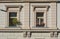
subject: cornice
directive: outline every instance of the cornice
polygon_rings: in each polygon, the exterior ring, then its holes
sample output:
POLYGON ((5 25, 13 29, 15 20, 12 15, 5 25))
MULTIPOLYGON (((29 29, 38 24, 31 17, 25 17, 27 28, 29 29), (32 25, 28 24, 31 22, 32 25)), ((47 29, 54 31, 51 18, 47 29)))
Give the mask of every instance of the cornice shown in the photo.
POLYGON ((15 1, 16 3, 19 2, 56 2, 56 0, 0 0, 0 2, 9 2, 7 3, 12 2, 14 3, 15 1))
POLYGON ((29 32, 37 32, 35 31, 40 32, 60 32, 60 29, 23 29, 17 28, 19 29, 15 28, 16 29, 12 28, 13 29, 9 28, 4 28, 6 29, 0 29, 0 32, 11 32, 9 31, 18 32, 26 32, 24 31, 29 32))

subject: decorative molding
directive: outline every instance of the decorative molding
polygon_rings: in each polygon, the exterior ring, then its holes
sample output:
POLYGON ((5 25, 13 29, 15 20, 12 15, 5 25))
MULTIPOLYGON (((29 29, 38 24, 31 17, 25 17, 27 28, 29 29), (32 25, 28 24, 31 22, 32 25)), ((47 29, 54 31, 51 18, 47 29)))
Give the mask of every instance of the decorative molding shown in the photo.
POLYGON ((52 37, 54 37, 54 32, 51 32, 50 35, 52 37))
POLYGON ((52 32, 50 31, 56 32, 54 31, 59 32, 60 30, 60 29, 53 29, 47 28, 35 29, 27 29, 15 28, 0 28, 0 31, 4 31, 2 32, 7 31, 5 32, 14 31, 12 32, 19 31, 35 31, 39 32, 40 31, 45 32, 43 31, 48 32, 52 32))
POLYGON ((31 37, 31 32, 24 32, 23 36, 26 37, 31 37))
POLYGON ((58 37, 58 32, 54 32, 54 37, 58 37))
POLYGON ((27 32, 24 32, 23 37, 27 37, 27 32))
POLYGON ((6 10, 0 9, 2 11, 7 12, 8 8, 20 8, 19 12, 20 11, 21 11, 23 7, 22 5, 6 5, 6 10))
POLYGON ((58 32, 51 32, 50 35, 52 37, 58 37, 58 32))
POLYGON ((35 8, 33 10, 34 12, 36 8, 46 8, 47 10, 48 11, 50 7, 49 5, 31 5, 35 8))
POLYGON ((27 35, 29 37, 31 37, 31 32, 28 32, 27 35))
POLYGON ((21 11, 23 7, 22 5, 4 5, 6 6, 6 10, 7 12, 8 8, 19 8, 19 11, 21 11))
POLYGON ((0 0, 0 2, 56 2, 58 0, 0 0))

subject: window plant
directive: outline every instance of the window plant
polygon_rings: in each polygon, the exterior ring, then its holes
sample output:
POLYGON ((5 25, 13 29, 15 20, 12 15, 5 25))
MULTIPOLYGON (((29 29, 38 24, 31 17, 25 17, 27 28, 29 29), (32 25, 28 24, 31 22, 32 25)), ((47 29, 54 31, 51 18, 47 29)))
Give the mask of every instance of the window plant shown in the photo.
POLYGON ((20 21, 18 21, 15 17, 13 20, 13 24, 17 26, 18 27, 20 27, 21 24, 20 21))

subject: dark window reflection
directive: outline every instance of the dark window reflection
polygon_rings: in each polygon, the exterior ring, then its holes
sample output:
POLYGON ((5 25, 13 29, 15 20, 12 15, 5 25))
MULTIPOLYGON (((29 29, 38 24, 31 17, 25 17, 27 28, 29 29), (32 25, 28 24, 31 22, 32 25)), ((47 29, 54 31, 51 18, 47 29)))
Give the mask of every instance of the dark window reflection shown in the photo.
POLYGON ((44 25, 44 18, 43 20, 44 14, 43 12, 37 12, 36 15, 36 27, 44 27, 45 23, 44 25))
POLYGON ((17 18, 14 18, 14 17, 17 17, 17 12, 9 12, 9 27, 16 27, 17 18), (12 18, 13 17, 13 18, 12 18))
POLYGON ((17 16, 17 12, 9 12, 9 17, 16 17, 17 16))
POLYGON ((38 17, 43 17, 44 15, 44 13, 43 12, 39 13, 41 12, 37 12, 36 15, 38 17))

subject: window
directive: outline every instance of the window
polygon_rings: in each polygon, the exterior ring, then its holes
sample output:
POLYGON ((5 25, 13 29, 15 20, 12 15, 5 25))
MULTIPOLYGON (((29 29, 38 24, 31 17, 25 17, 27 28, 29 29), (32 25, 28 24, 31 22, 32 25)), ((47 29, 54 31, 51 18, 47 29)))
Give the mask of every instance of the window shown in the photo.
MULTIPOLYGON (((20 22, 20 19, 19 8, 17 8, 13 7, 15 8, 8 8, 8 26, 10 27, 14 27, 12 28, 17 27, 18 27, 17 24, 18 26, 18 22, 20 22)), ((19 24, 19 26, 20 26, 20 25, 19 24)))
POLYGON ((37 5, 32 4, 32 8, 31 9, 33 10, 31 14, 32 18, 31 16, 32 20, 31 18, 31 25, 32 27, 30 28, 34 29, 38 29, 47 28, 48 27, 47 24, 47 14, 50 7, 49 5, 44 5, 46 4, 41 5, 37 4, 37 5))
POLYGON ((9 12, 9 27, 16 27, 17 16, 17 12, 9 12))
POLYGON ((42 12, 36 12, 36 27, 44 27, 45 26, 44 19, 44 13, 42 12))
POLYGON ((11 27, 16 28, 14 27, 19 28, 20 28, 21 23, 20 20, 20 11, 22 10, 23 6, 21 5, 6 5, 7 17, 6 27, 9 28, 9 27, 13 28, 11 27))

